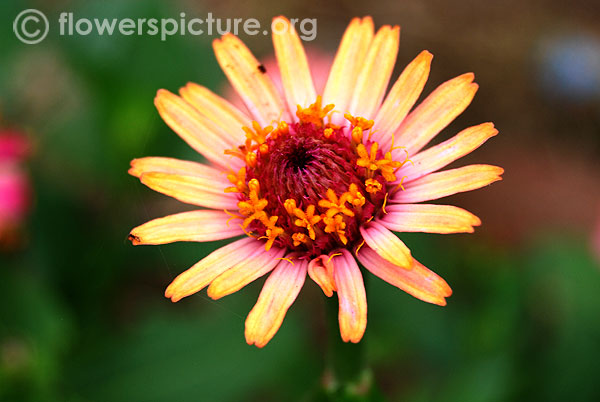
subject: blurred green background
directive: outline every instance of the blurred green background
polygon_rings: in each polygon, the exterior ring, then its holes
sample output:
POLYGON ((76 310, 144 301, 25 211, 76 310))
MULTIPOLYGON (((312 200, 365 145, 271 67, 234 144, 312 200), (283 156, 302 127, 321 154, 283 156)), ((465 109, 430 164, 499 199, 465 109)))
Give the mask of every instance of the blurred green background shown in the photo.
MULTIPOLYGON (((481 87, 471 107, 440 135, 443 140, 470 125, 493 120, 501 134, 462 162, 494 163, 506 168, 505 179, 491 187, 447 200, 480 215, 484 225, 471 235, 402 235, 418 259, 445 278, 455 291, 445 308, 425 304, 372 276, 368 282, 369 324, 363 342, 383 401, 600 401, 597 377, 600 367, 600 266, 594 256, 594 229, 600 222, 600 5, 597 1, 478 1, 326 2, 281 3, 272 0, 226 1, 0 1, 0 125, 23 131, 33 146, 25 166, 32 182, 33 205, 16 242, 0 251, 0 401, 146 402, 151 401, 273 401, 308 400, 320 384, 326 347, 324 295, 309 280, 276 337, 262 350, 246 345, 243 335, 244 319, 258 296, 262 280, 216 303, 203 292, 174 304, 162 296, 166 286, 176 276, 214 249, 218 243, 135 247, 125 240, 130 229, 152 218, 190 208, 151 191, 126 174, 130 159, 149 155, 199 159, 160 119, 152 103, 157 88, 176 90, 190 80, 223 93, 226 82, 211 51, 212 36, 173 36, 162 42, 157 36, 58 36, 57 20, 61 11, 74 12, 77 17, 140 18, 177 17, 182 10, 190 17, 257 18, 266 26, 274 15, 318 19, 318 36, 309 46, 332 54, 350 17, 371 14, 377 24, 401 24, 401 46, 396 74, 424 48, 435 55, 426 94, 448 78, 473 70, 481 87), (12 33, 13 18, 26 7, 44 11, 51 23, 49 36, 39 45, 24 45, 12 33)), ((268 58, 272 52, 270 37, 241 35, 258 57, 268 58)))

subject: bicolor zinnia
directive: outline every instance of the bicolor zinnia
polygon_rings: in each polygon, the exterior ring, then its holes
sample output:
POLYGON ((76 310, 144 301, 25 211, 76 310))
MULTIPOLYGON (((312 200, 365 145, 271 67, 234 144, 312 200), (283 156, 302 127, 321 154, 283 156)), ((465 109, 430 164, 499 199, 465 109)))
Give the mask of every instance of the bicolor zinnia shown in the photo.
POLYGON ((208 287, 208 295, 215 300, 237 291, 253 281, 269 273, 258 300, 245 321, 246 343, 262 347, 272 339, 308 276, 330 297, 338 293, 340 335, 345 342, 360 342, 367 325, 367 296, 359 265, 385 281, 426 302, 444 305, 452 290, 444 280, 417 261, 395 232, 459 233, 472 231, 481 221, 471 213, 455 206, 421 203, 488 185, 500 179, 504 169, 488 165, 472 165, 438 172, 447 165, 476 149, 498 132, 490 122, 465 129, 451 139, 421 150, 468 106, 478 88, 471 72, 443 83, 413 109, 428 77, 432 55, 424 50, 404 70, 385 97, 399 47, 400 27, 383 26, 375 33, 371 17, 353 19, 344 34, 322 93, 316 93, 305 52, 297 33, 286 17, 274 18, 272 36, 284 93, 275 87, 265 69, 236 35, 227 34, 213 42, 216 59, 248 110, 242 111, 201 85, 189 83, 176 94, 160 89, 154 103, 167 125, 208 161, 204 163, 159 157, 133 159, 129 173, 154 190, 190 204, 206 208, 155 219, 132 230, 130 237, 133 244, 163 244, 178 241, 211 241, 244 236, 210 254, 174 279, 164 294, 174 302, 208 287))

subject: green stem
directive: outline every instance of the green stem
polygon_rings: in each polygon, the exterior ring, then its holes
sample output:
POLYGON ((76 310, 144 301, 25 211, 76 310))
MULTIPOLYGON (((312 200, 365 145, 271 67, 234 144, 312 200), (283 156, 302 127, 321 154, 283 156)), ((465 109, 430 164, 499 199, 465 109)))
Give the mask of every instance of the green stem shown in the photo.
POLYGON ((359 343, 344 343, 340 334, 338 317, 339 307, 338 298, 334 296, 326 300, 328 343, 327 362, 324 380, 325 390, 328 395, 327 400, 332 401, 368 401, 373 389, 373 375, 366 363, 365 347, 366 345, 364 337, 359 343))
POLYGON ((327 298, 326 305, 328 329, 328 346, 327 367, 334 384, 340 385, 357 382, 366 367, 364 360, 364 340, 356 344, 343 342, 340 334, 338 317, 339 305, 337 297, 327 298))

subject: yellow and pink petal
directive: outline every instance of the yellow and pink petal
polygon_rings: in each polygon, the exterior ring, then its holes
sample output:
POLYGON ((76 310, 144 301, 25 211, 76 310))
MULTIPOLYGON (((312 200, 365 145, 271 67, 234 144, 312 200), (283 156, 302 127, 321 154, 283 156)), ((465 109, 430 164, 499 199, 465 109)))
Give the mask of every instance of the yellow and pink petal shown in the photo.
POLYGON ((212 122, 207 118, 202 115, 191 105, 183 99, 167 90, 162 89, 157 92, 155 99, 155 104, 159 113, 167 125, 194 149, 216 165, 226 170, 232 167, 237 170, 242 166, 242 162, 238 158, 233 158, 224 154, 224 150, 234 148, 239 144, 232 135, 221 130, 212 122))
POLYGON ((251 127, 251 118, 229 102, 206 88, 194 83, 189 83, 179 91, 183 99, 193 106, 201 115, 210 120, 213 124, 221 129, 235 141, 235 144, 243 143, 245 139, 244 132, 239 128, 244 126, 251 127))
POLYGON ((149 172, 141 175, 140 180, 143 184, 156 191, 174 198, 182 202, 204 207, 223 210, 224 209, 237 210, 238 201, 233 193, 225 193, 223 188, 212 180, 196 176, 189 176, 157 172, 149 172))
POLYGON ((423 301, 443 306, 446 305, 446 298, 452 294, 452 290, 443 279, 414 259, 412 268, 407 270, 397 266, 384 259, 375 251, 367 247, 363 247, 358 253, 358 259, 363 266, 372 273, 387 282, 401 289, 415 297, 423 301))
POLYGON ((311 278, 322 290, 327 297, 331 297, 336 289, 333 273, 333 265, 330 256, 326 255, 322 255, 315 258, 308 263, 308 273, 311 278))
POLYGON ((438 199, 458 193, 474 190, 488 185, 494 182, 502 179, 501 176, 504 171, 502 168, 490 165, 470 165, 464 167, 448 170, 427 175, 404 185, 405 190, 397 191, 390 200, 393 203, 414 203, 438 199))
POLYGON ((333 272, 339 300, 339 321, 341 336, 344 342, 349 342, 356 343, 361 340, 365 331, 367 322, 367 304, 365 287, 362 275, 354 257, 345 248, 338 251, 341 255, 332 258, 333 272))
MULTIPOLYGON (((418 106, 405 118, 395 134, 395 143, 404 146, 409 155, 413 155, 421 149, 443 129, 465 110, 472 100, 478 88, 477 84, 473 83, 474 75, 470 73, 466 73, 442 84, 437 88, 418 106)), ((394 156, 402 155, 403 149, 394 151, 394 156)))
POLYGON ((231 216, 222 211, 206 210, 199 210, 197 211, 189 211, 155 219, 133 229, 129 235, 131 240, 134 245, 164 244, 181 241, 202 242, 221 240, 245 234, 240 225, 236 223, 229 223, 231 216))
POLYGON ((462 130, 452 138, 410 157, 410 163, 406 163, 396 172, 396 176, 400 178, 404 178, 403 183, 407 183, 443 168, 453 162, 472 152, 492 137, 496 135, 498 131, 492 123, 485 123, 462 130))
POLYGON ((387 214, 382 215, 376 221, 390 230, 398 232, 419 232, 444 234, 455 233, 472 233, 475 226, 479 226, 481 222, 479 218, 471 213, 461 208, 448 205, 420 204, 393 204, 386 207, 387 214))
POLYGON ((375 124, 373 128, 373 138, 379 141, 382 148, 388 148, 391 144, 392 139, 390 133, 394 133, 398 128, 418 99, 423 89, 428 78, 433 55, 427 51, 422 51, 403 71, 393 86, 382 105, 379 109, 375 118, 375 124))
POLYGON ((235 292, 271 271, 278 264, 285 253, 284 249, 273 247, 267 251, 264 247, 264 243, 254 241, 260 245, 260 250, 256 251, 252 254, 247 256, 244 260, 226 270, 213 280, 207 290, 208 296, 214 299, 218 299, 235 292))
POLYGON ((361 70, 363 61, 368 53, 374 34, 374 25, 371 17, 365 17, 363 18, 354 18, 349 25, 344 34, 333 62, 323 94, 323 104, 334 104, 339 113, 332 116, 332 122, 339 124, 344 121, 343 114, 347 109, 352 99, 355 85, 359 74, 361 70))
POLYGON ((281 120, 290 121, 290 114, 281 96, 269 76, 262 71, 260 64, 241 40, 230 33, 213 41, 213 46, 217 60, 225 74, 244 102, 254 119, 263 127, 270 125, 272 122, 281 120))
POLYGON ((189 296, 201 290, 212 282, 218 276, 230 268, 245 261, 250 256, 264 252, 264 247, 260 243, 251 238, 247 237, 231 243, 216 250, 197 263, 189 269, 178 275, 168 287, 165 292, 165 296, 174 302, 178 301, 184 297, 189 296))
MULTIPOLYGON (((258 347, 264 347, 273 337, 280 327, 282 323, 286 313, 297 297, 305 281, 308 263, 304 260, 300 260, 293 263, 285 259, 280 261, 276 267, 265 282, 262 289, 257 302, 249 314, 245 322, 245 334, 246 340, 249 345, 255 344, 258 347)), ((287 258, 294 258, 294 255, 288 255, 287 258)))
POLYGON ((185 176, 195 176, 213 181, 216 187, 221 188, 225 188, 231 185, 224 172, 219 169, 201 163, 164 157, 145 157, 131 160, 131 167, 128 172, 132 176, 140 178, 144 173, 160 173, 175 174, 185 176))
POLYGON ((358 115, 366 119, 372 119, 380 106, 388 86, 395 63, 398 51, 399 44, 400 28, 397 26, 392 27, 388 26, 383 26, 376 34, 371 44, 365 59, 361 61, 362 66, 359 73, 353 91, 353 95, 347 110, 353 115, 358 115))
POLYGON ((273 29, 272 37, 276 56, 283 86, 289 110, 294 112, 298 106, 305 108, 314 102, 317 96, 305 52, 299 37, 295 29, 288 19, 282 16, 274 18, 272 25, 273 29))
POLYGON ((381 257, 395 265, 406 269, 410 269, 412 265, 412 258, 410 250, 398 237, 382 224, 375 221, 373 221, 359 228, 367 246, 376 251, 381 257))

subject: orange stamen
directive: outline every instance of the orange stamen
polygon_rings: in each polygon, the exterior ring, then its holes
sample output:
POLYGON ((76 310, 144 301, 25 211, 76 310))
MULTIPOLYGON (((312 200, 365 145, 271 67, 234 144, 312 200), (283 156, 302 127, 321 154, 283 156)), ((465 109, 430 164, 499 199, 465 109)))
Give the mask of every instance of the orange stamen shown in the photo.
POLYGON ((321 220, 321 216, 315 214, 315 205, 309 205, 305 211, 300 210, 302 209, 296 208, 293 210, 294 214, 298 219, 294 222, 296 226, 305 227, 309 233, 309 237, 314 241, 316 237, 314 226, 317 223, 321 220))
POLYGON ((227 175, 227 179, 235 186, 225 188, 224 192, 234 192, 245 193, 248 189, 246 183, 245 184, 246 169, 245 167, 241 167, 237 174, 231 173, 227 175))
POLYGON ((365 182, 365 184, 367 192, 374 194, 378 192, 382 189, 382 185, 378 180, 369 178, 365 182))
POLYGON ((326 116, 333 110, 334 106, 333 104, 326 105, 325 107, 322 107, 322 100, 321 96, 317 96, 317 101, 306 108, 302 108, 299 104, 297 107, 296 115, 302 123, 311 123, 320 128, 324 126, 324 117, 326 116))
POLYGON ((318 202, 318 205, 323 208, 327 208, 326 216, 330 218, 339 213, 346 215, 351 217, 354 216, 354 212, 345 206, 346 202, 348 201, 349 195, 348 193, 343 194, 339 199, 332 189, 328 189, 326 194, 328 199, 323 199, 318 202))
POLYGON ((347 238, 345 234, 346 223, 344 220, 343 215, 339 214, 332 217, 323 216, 323 220, 326 225, 325 230, 326 233, 336 233, 344 245, 347 244, 347 238))

